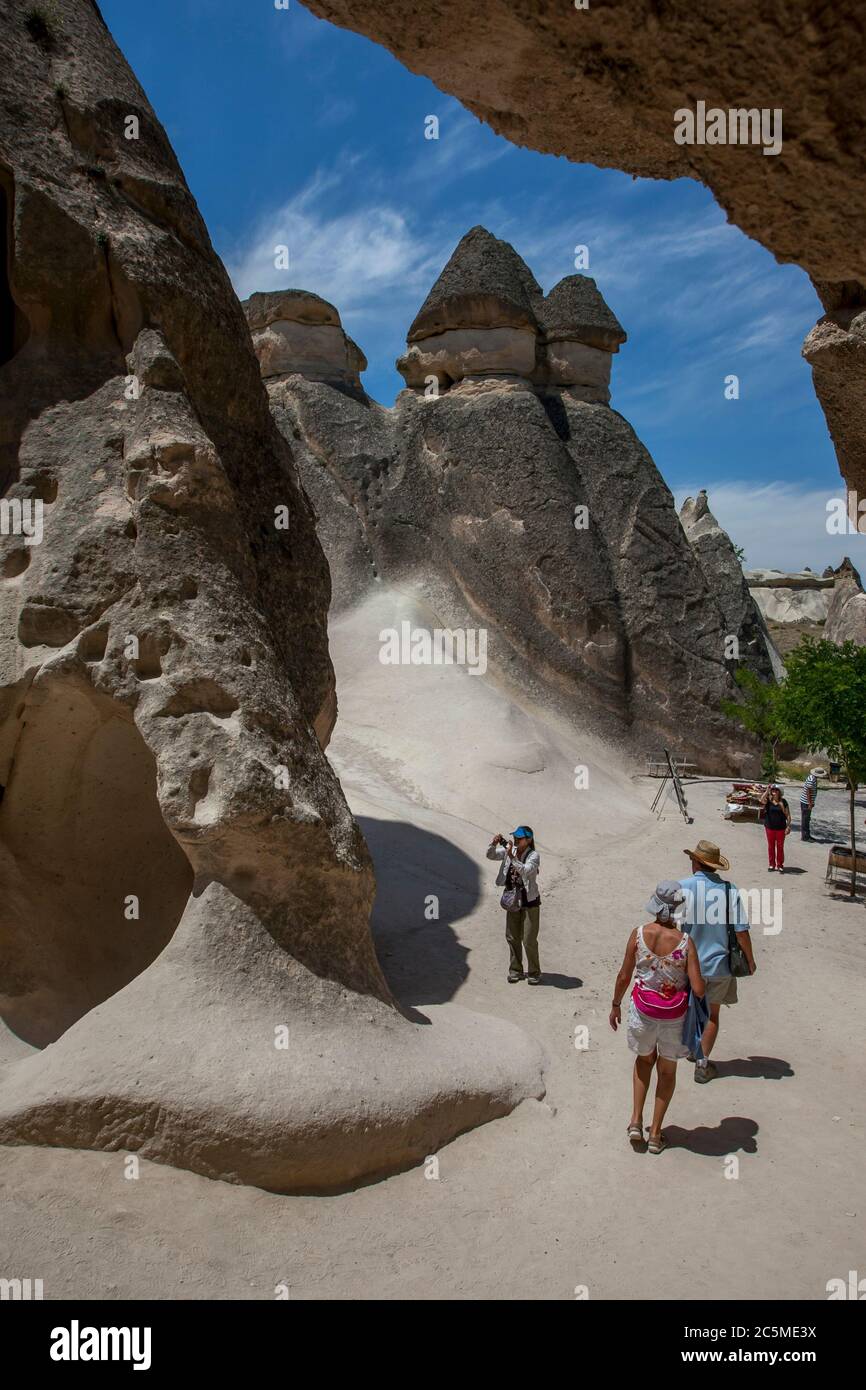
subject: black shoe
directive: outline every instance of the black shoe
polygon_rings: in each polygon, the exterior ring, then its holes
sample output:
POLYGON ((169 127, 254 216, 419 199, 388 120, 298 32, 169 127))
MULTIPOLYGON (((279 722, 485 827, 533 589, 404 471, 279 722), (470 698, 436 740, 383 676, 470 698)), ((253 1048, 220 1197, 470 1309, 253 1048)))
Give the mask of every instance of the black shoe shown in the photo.
POLYGON ((514 970, 509 970, 507 978, 509 983, 519 982, 523 980, 524 976, 522 970, 521 972, 514 970))
POLYGON ((527 983, 530 985, 540 985, 542 977, 540 973, 536 973, 527 975, 527 983))

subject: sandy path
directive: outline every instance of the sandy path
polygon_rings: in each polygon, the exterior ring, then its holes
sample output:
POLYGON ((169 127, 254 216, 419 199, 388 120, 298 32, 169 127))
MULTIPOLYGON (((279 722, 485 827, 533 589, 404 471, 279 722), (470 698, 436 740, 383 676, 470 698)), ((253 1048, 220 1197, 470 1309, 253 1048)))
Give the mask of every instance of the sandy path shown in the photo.
POLYGON ((866 1268, 862 1192, 863 1107, 859 1060, 866 968, 866 908, 831 899, 823 885, 826 846, 790 841, 789 862, 803 873, 767 875, 762 831, 722 821, 722 788, 713 782, 690 787, 691 828, 669 807, 660 821, 648 813, 657 784, 629 778, 607 753, 510 704, 488 681, 457 672, 384 668, 369 660, 369 633, 383 614, 378 610, 334 630, 342 715, 331 754, 373 849, 380 886, 374 925, 384 965, 399 997, 421 1009, 447 1001, 514 1020, 541 1039, 549 1055, 547 1099, 465 1135, 439 1153, 436 1180, 417 1168, 337 1197, 283 1197, 217 1183, 143 1162, 137 1182, 124 1179, 124 1156, 29 1149, 0 1149, 0 1274, 44 1278, 46 1297, 269 1297, 284 1282, 294 1298, 571 1298, 585 1284, 591 1297, 824 1298, 827 1279, 866 1268), (721 843, 740 886, 779 889, 784 919, 779 934, 755 933, 760 973, 741 985, 741 1004, 725 1013, 717 1051, 722 1075, 707 1087, 696 1087, 685 1063, 669 1115, 672 1147, 659 1158, 631 1153, 624 1136, 630 1097, 630 1060, 623 1035, 613 1036, 606 1021, 613 980, 627 936, 654 881, 687 871, 682 847, 702 836, 721 843), (543 861, 542 988, 507 984, 503 918, 484 848, 491 832, 522 818, 535 823, 543 861), (439 921, 424 919, 427 895, 440 897, 439 921), (589 766, 589 787, 574 789, 573 768, 589 766), (576 1025, 590 1029, 587 1050, 573 1047, 576 1025), (727 1155, 738 1157, 739 1177, 726 1178, 727 1155))

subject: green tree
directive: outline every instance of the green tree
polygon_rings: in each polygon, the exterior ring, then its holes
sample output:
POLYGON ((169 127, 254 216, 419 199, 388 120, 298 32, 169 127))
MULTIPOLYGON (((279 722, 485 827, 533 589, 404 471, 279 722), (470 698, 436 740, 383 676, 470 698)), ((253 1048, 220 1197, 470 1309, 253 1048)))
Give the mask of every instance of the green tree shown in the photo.
POLYGON ((815 753, 824 754, 841 765, 849 791, 850 833, 852 855, 851 896, 856 892, 855 798, 858 785, 866 781, 866 648, 850 641, 838 646, 826 640, 814 641, 807 638, 787 657, 785 681, 779 686, 776 704, 777 717, 784 735, 815 753))
POLYGON ((761 739, 763 746, 761 774, 770 781, 775 780, 778 773, 776 750, 781 734, 776 704, 779 687, 774 683, 764 682, 750 668, 740 667, 736 672, 734 678, 743 695, 742 701, 726 700, 721 703, 723 712, 761 739))

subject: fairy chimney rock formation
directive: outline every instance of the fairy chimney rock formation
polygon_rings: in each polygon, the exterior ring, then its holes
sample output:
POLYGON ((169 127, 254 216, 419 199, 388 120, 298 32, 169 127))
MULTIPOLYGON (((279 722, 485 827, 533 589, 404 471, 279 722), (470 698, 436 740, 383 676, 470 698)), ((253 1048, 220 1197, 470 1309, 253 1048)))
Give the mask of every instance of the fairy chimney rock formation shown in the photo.
POLYGON ((824 632, 827 639, 839 645, 849 640, 861 645, 866 645, 866 597, 859 574, 849 558, 847 556, 835 572, 835 581, 824 632))
POLYGON ((538 306, 539 317, 544 333, 547 379, 551 385, 569 387, 583 399, 608 400, 612 356, 626 340, 627 335, 605 301, 591 277, 573 274, 560 281, 538 306), (597 395, 590 391, 594 386, 597 395))
POLYGON ((733 660, 740 660, 764 679, 781 677, 784 670, 781 658, 772 640, 761 612, 752 596, 733 543, 710 509, 706 490, 701 489, 695 498, 687 497, 680 511, 680 519, 687 538, 696 555, 710 587, 723 613, 728 636, 736 639, 738 654, 733 660))
POLYGON ((609 399, 611 357, 627 337, 591 278, 574 274, 560 281, 547 297, 516 250, 478 225, 462 238, 420 309, 407 334, 407 352, 396 363, 409 388, 428 390, 432 379, 441 391, 461 382, 489 378, 510 378, 514 385, 568 387, 577 399, 606 403, 609 399))
MULTIPOLYGON (((426 594, 449 628, 484 628, 491 662, 502 677, 638 754, 665 744, 699 759, 709 772, 747 764, 753 753, 748 738, 720 713, 721 701, 735 692, 725 652, 726 622, 679 522, 670 492, 629 424, 607 405, 611 358, 627 336, 590 278, 576 275, 565 278, 546 296, 515 249, 477 226, 460 241, 409 327, 407 352, 397 365, 408 383, 390 410, 340 384, 297 372, 272 377, 268 355, 259 352, 274 418, 292 445, 330 565, 336 608, 353 605, 378 581, 403 582, 426 594)), ((256 295, 245 306, 252 325, 263 324, 256 295)))
POLYGON ((367 367, 366 358, 357 345, 345 334, 337 309, 317 295, 298 289, 255 293, 243 305, 262 375, 266 379, 297 373, 308 379, 348 385, 360 391, 360 375, 367 367))

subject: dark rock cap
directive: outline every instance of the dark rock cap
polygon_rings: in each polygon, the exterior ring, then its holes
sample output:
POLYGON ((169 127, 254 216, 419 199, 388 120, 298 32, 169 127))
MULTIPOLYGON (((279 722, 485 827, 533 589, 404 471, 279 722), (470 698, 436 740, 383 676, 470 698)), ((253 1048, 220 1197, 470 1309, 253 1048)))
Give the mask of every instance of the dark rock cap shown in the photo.
POLYGON ((862 589, 862 583, 860 573, 854 565, 849 557, 845 556, 840 564, 835 570, 830 566, 826 572, 834 576, 838 579, 851 579, 856 586, 862 589))
POLYGON ((548 340, 571 339, 614 353, 627 338, 627 334, 607 304, 597 287, 595 280, 588 276, 574 274, 561 279, 545 298, 535 305, 536 314, 548 340))
POLYGON ((255 330, 264 328, 276 321, 283 320, 312 325, 327 325, 342 327, 338 310, 331 304, 316 294, 302 289, 289 288, 284 290, 256 292, 242 303, 250 329, 255 330))
POLYGON ((410 328, 407 337, 409 343, 455 328, 480 327, 539 327, 533 302, 542 299, 542 291, 528 267, 511 245, 495 237, 480 225, 474 227, 462 238, 428 295, 410 328))

